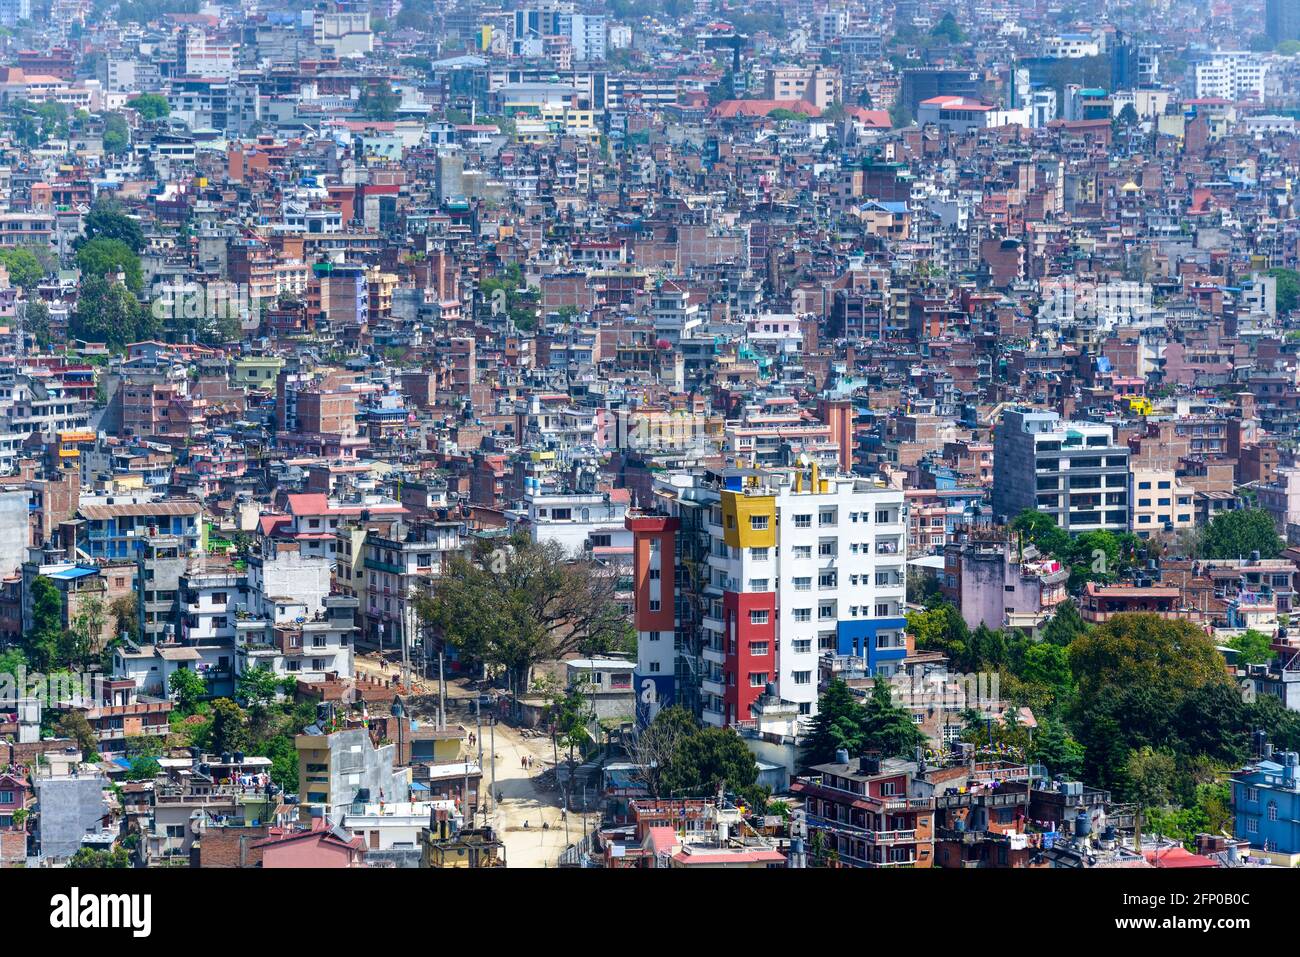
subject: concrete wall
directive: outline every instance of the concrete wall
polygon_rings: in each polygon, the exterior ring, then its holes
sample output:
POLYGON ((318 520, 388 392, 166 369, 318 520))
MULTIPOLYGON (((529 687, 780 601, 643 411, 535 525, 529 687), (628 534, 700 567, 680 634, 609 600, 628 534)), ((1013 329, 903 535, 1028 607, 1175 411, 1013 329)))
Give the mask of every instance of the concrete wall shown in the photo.
POLYGON ((108 781, 100 775, 38 779, 36 785, 39 809, 39 832, 41 856, 45 859, 68 859, 80 849, 83 835, 101 830, 101 819, 107 812, 108 806, 102 792, 108 781))

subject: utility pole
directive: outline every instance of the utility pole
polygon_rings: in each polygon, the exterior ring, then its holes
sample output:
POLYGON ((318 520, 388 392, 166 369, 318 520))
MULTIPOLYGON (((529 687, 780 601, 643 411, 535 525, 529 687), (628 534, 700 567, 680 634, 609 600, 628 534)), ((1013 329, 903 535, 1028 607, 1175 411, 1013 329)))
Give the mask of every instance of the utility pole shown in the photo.
POLYGON ((439 655, 439 726, 440 730, 446 730, 445 680, 444 671, 444 652, 440 648, 439 655))
MULTIPOLYGON (((482 778, 483 764, 482 718, 481 711, 481 701, 476 700, 476 706, 477 728, 476 739, 478 746, 478 765, 480 777, 480 782, 482 778)), ((483 810, 484 826, 488 824, 488 813, 487 800, 482 801, 483 810)))
MULTIPOLYGON (((496 763, 495 740, 495 734, 496 714, 490 714, 490 728, 491 740, 490 744, 492 787, 493 800, 496 801, 496 763)), ((498 805, 494 803, 493 808, 499 810, 498 805)))

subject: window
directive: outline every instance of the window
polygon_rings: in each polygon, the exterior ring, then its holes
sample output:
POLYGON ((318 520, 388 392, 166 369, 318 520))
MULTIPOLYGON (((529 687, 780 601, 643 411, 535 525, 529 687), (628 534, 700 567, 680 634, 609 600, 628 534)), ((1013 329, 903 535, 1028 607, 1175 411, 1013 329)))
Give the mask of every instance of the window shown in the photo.
POLYGON ((759 592, 768 590, 769 586, 769 579, 750 579, 749 584, 749 590, 759 592))
POLYGON ((792 642, 792 651, 797 654, 807 653, 811 653, 811 639, 797 639, 792 642))
POLYGON ((837 540, 833 539, 824 539, 819 541, 818 550, 819 555, 823 557, 834 557, 837 553, 837 540))
POLYGON ((1259 799, 1259 793, 1257 788, 1253 787, 1247 787, 1245 790, 1245 799, 1249 802, 1257 802, 1259 799))
POLYGON ((1251 816, 1246 818, 1246 829, 1247 833, 1252 834, 1258 833, 1259 818, 1251 816))
POLYGON ((661 577, 661 570, 657 568, 653 568, 648 570, 648 578, 651 580, 659 580, 661 577))
POLYGON ((1276 801, 1270 800, 1267 806, 1267 811, 1268 821, 1278 821, 1278 806, 1276 801))
POLYGON ((792 546, 792 558, 797 559, 807 559, 811 558, 811 545, 804 545, 802 546, 792 546))
POLYGON ((749 654, 752 656, 767 656, 769 652, 769 642, 749 642, 749 654))
POLYGON ((766 515, 752 515, 750 518, 750 526, 752 530, 768 530, 769 517, 766 515))
POLYGON ((660 641, 660 632, 656 631, 652 631, 647 633, 647 637, 649 641, 660 641))
POLYGON ((659 662, 655 661, 649 662, 649 672, 653 674, 655 673, 659 673, 660 669, 659 662))
POLYGON ((806 591, 811 589, 811 577, 797 577, 793 579, 794 587, 795 591, 806 591))
POLYGON ((836 607, 834 602, 830 602, 819 605, 818 614, 819 620, 830 620, 836 618, 836 607))
POLYGON ((751 556, 754 561, 762 561, 764 562, 769 560, 769 549, 765 547, 761 548, 755 548, 751 549, 751 556))
POLYGON ((889 511, 883 510, 877 510, 875 518, 875 521, 880 524, 891 524, 891 517, 889 511))
POLYGON ((824 527, 827 526, 833 526, 837 524, 837 515, 835 510, 822 510, 819 514, 819 525, 824 527))
POLYGON ((798 608, 793 610, 793 620, 796 622, 807 622, 811 621, 811 608, 798 608))
POLYGON ((811 515, 809 514, 794 515, 794 528, 811 528, 811 515))
POLYGON ((837 572, 824 572, 819 575, 819 589, 832 589, 836 587, 837 583, 837 572))
POLYGON ((649 607, 649 611, 656 612, 660 610, 661 604, 660 600, 655 599, 651 599, 648 601, 649 607))
POLYGON ((755 688, 760 688, 765 686, 768 682, 768 673, 750 673, 749 678, 750 687, 755 688))
POLYGON ((886 603, 877 603, 875 606, 875 617, 882 618, 890 616, 890 606, 886 603))
POLYGON ((769 610, 751 610, 749 616, 751 624, 758 625, 764 625, 768 623, 769 619, 769 610))
POLYGON ((811 684, 811 671, 796 671, 792 673, 795 685, 804 685, 811 684))

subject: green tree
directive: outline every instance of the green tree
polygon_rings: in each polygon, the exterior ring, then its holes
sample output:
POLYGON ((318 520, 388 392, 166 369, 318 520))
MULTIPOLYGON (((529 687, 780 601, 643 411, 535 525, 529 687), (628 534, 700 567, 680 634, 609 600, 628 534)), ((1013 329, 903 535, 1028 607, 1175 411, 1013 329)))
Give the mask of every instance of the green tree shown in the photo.
POLYGON ((1209 559, 1237 559, 1249 557, 1253 551, 1258 551, 1261 558, 1270 559, 1280 555, 1284 547, 1284 543, 1277 533, 1271 516, 1265 511, 1258 509, 1241 509, 1230 511, 1220 512, 1205 528, 1200 540, 1200 556, 1209 559))
POLYGON ((916 726, 909 711, 893 704, 891 688, 886 678, 877 677, 863 709, 862 746, 864 750, 879 751, 882 755, 911 757, 916 747, 924 743, 924 734, 916 726))
POLYGON ((233 752, 242 750, 247 746, 248 738, 247 718, 245 712, 233 701, 227 698, 221 698, 212 702, 212 715, 209 739, 211 750, 217 753, 233 752))
POLYGON ((393 119, 401 102, 401 97, 386 81, 375 85, 366 87, 358 101, 358 109, 370 119, 378 121, 387 121, 393 119))
POLYGON ((247 705, 263 705, 274 700, 280 689, 280 680, 273 670, 261 666, 245 670, 239 676, 236 683, 236 691, 238 699, 247 705))
POLYGON ((949 11, 931 28, 930 35, 934 38, 945 41, 953 45, 959 45, 965 41, 965 34, 957 22, 953 13, 949 11))
POLYGON ((25 289, 31 289, 45 278, 46 271, 38 257, 27 247, 17 246, 0 249, 0 264, 3 264, 8 273, 11 284, 25 289))
POLYGON ((69 860, 67 867, 78 869, 125 869, 131 866, 129 855, 124 847, 118 846, 109 851, 85 847, 80 848, 69 860))
POLYGON ((1057 525, 1050 515, 1032 510, 1026 509, 1013 519, 1009 527, 1012 532, 1018 534, 1023 545, 1033 544, 1043 554, 1067 560, 1070 550, 1070 536, 1057 525))
POLYGON ((126 152, 130 144, 130 133, 128 125, 124 117, 119 113, 113 112, 105 115, 102 136, 103 149, 107 154, 116 155, 126 152))
POLYGON ((631 757, 637 769, 637 778, 644 786, 652 798, 659 799, 669 796, 664 784, 664 777, 668 769, 676 759, 683 742, 698 731, 699 725, 692 713, 679 706, 671 706, 660 710, 652 722, 638 733, 631 748, 631 757))
POLYGON ((85 277, 111 277, 119 272, 123 274, 126 285, 132 292, 138 294, 143 287, 143 276, 139 258, 129 245, 118 239, 96 238, 84 243, 76 252, 76 262, 85 277))
POLYGON ((1081 698, 1096 694, 1105 686, 1150 688, 1176 705, 1192 691, 1204 685, 1230 682, 1224 662, 1206 633, 1188 621, 1165 619, 1150 613, 1118 614, 1070 645, 1070 660, 1081 698))
POLYGON ((144 93, 127 101, 126 105, 137 112, 143 120, 150 121, 167 117, 170 113, 170 108, 168 100, 160 94, 144 93))
POLYGON ((450 559, 433 593, 416 596, 417 615, 471 659, 502 667, 510 674, 517 695, 527 691, 533 669, 539 662, 558 659, 576 651, 585 655, 629 648, 631 633, 622 607, 615 600, 616 578, 586 560, 573 559, 555 542, 534 542, 525 532, 504 540, 477 540, 468 555, 457 554, 450 559))
POLYGON ((31 334, 35 341, 38 348, 42 350, 48 350, 51 345, 50 312, 44 301, 38 298, 28 298, 21 303, 24 310, 24 321, 27 332, 31 334))
POLYGON ((58 666, 63 635, 63 602, 60 592, 50 579, 44 576, 39 576, 32 580, 32 627, 24 637, 24 649, 30 662, 39 670, 49 671, 58 666))
POLYGON ((753 754, 735 731, 730 728, 704 727, 683 740, 675 758, 664 773, 663 785, 670 797, 705 797, 716 793, 720 789, 737 794, 751 793, 755 786, 757 777, 757 767, 753 754))
POLYGON ((1131 752, 1126 767, 1130 797, 1142 808, 1165 808, 1173 802, 1178 775, 1176 758, 1171 752, 1145 747, 1131 752))
POLYGON ((819 698, 818 711, 809 734, 804 740, 801 760, 802 766, 809 767, 834 761, 837 750, 846 750, 852 755, 859 754, 862 749, 864 710, 846 683, 837 677, 831 681, 819 698))
POLYGON ((1082 618, 1074 601, 1069 598, 1058 606, 1052 618, 1044 629, 1043 640, 1050 644, 1064 647, 1088 631, 1088 625, 1082 618))
POLYGON ((61 716, 56 726, 59 735, 74 740, 85 756, 98 752, 98 738, 86 717, 84 712, 79 710, 69 710, 61 716))
POLYGON ((1083 769, 1085 755, 1083 747, 1070 736, 1063 723, 1053 720, 1046 720, 1040 723, 1039 731, 1033 738, 1030 755, 1033 761, 1045 765, 1051 775, 1063 775, 1070 779, 1078 779, 1083 769))
POLYGON ((131 781, 153 780, 161 771, 161 765, 155 757, 147 755, 139 755, 132 759, 127 774, 127 779, 131 781))
POLYGON ((127 287, 101 276, 92 276, 82 282, 77 302, 69 319, 69 329, 72 336, 89 341, 104 342, 112 349, 121 351, 127 344, 156 336, 159 324, 149 309, 143 307, 127 287))
POLYGON ((99 239, 116 240, 125 244, 135 253, 139 253, 144 247, 144 234, 139 222, 125 213, 117 201, 104 197, 97 199, 83 219, 84 237, 78 242, 78 246, 99 239))
POLYGON ((207 695, 207 685, 203 678, 194 671, 188 668, 180 668, 172 673, 168 681, 169 690, 176 702, 177 708, 185 714, 192 714, 200 701, 207 695))
POLYGON ((1273 660, 1277 654, 1271 647, 1272 641, 1271 637, 1263 633, 1253 630, 1247 630, 1242 634, 1229 639, 1226 644, 1239 653, 1239 664, 1258 664, 1267 663, 1273 660))
POLYGON ((135 591, 120 596, 112 601, 109 606, 109 613, 113 616, 115 632, 118 636, 125 636, 134 641, 138 641, 140 630, 137 608, 137 601, 135 591))

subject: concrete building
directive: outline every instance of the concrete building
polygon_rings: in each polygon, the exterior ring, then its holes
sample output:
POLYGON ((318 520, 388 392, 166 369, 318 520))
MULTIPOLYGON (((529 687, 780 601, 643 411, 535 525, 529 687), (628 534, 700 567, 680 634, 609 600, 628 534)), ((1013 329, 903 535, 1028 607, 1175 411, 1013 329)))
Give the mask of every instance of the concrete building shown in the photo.
POLYGON ((354 805, 381 801, 398 803, 410 801, 408 770, 395 767, 396 743, 388 743, 375 747, 366 728, 356 728, 331 731, 317 723, 295 738, 299 761, 301 819, 305 823, 318 816, 337 821, 354 805))
POLYGON ((1008 522, 1026 508, 1049 515, 1060 527, 1072 533, 1098 530, 1127 531, 1129 523, 1128 493, 1129 477, 1129 447, 1116 444, 1112 425, 1098 423, 1062 420, 1056 412, 1035 411, 1022 408, 1007 410, 995 430, 993 508, 995 521, 1008 522))
POLYGON ((67 775, 36 778, 35 785, 37 798, 36 839, 39 859, 52 865, 67 861, 81 849, 85 836, 99 834, 104 828, 109 807, 104 792, 110 782, 98 773, 86 775, 67 775))
POLYGON ((905 655, 903 606, 907 547, 903 492, 859 478, 820 474, 815 465, 809 470, 728 470, 699 477, 713 489, 703 531, 708 538, 691 582, 667 571, 673 567, 679 520, 656 515, 628 516, 634 536, 635 621, 638 632, 637 694, 662 694, 686 668, 678 667, 678 631, 691 616, 676 600, 677 586, 700 592, 699 708, 707 724, 728 725, 753 720, 752 707, 772 686, 781 699, 796 704, 801 715, 816 714, 818 658, 824 651, 862 657, 873 674, 890 675, 905 655))
POLYGON ((1170 535, 1195 527, 1195 489, 1182 483, 1175 472, 1170 470, 1151 470, 1135 468, 1132 473, 1132 487, 1130 492, 1131 512, 1131 531, 1143 539, 1156 535, 1170 535))

